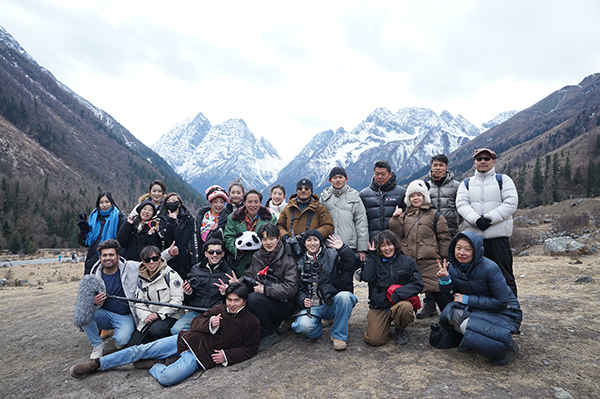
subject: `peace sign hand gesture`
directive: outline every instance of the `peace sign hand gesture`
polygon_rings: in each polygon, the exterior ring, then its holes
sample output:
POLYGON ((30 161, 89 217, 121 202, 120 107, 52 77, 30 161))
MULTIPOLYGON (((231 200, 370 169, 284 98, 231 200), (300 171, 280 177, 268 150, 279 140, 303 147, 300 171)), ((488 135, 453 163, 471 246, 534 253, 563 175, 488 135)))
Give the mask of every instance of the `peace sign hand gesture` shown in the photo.
POLYGON ((372 242, 368 242, 368 247, 370 251, 375 251, 376 249, 374 242, 374 241, 372 242))
POLYGON ((443 262, 440 262, 439 258, 437 261, 439 267, 439 271, 437 272, 437 276, 440 277, 445 277, 449 276, 448 269, 448 263, 447 259, 443 259, 443 262))

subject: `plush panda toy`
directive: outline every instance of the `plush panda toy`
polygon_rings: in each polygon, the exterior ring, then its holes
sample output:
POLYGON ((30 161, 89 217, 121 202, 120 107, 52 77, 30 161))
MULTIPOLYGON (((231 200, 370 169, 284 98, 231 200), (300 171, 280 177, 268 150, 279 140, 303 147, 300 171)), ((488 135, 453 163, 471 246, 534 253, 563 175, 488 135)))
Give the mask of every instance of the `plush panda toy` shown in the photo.
POLYGON ((238 250, 258 250, 261 246, 261 242, 258 236, 255 232, 251 231, 245 231, 235 238, 235 245, 238 250))

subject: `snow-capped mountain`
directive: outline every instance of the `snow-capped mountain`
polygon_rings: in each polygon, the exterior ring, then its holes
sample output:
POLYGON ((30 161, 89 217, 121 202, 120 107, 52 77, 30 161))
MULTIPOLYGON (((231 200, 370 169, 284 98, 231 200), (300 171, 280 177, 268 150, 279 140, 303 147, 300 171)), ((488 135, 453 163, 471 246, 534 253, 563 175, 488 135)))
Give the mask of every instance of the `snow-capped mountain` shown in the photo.
POLYGON ((342 166, 346 168, 350 184, 356 188, 366 187, 371 181, 373 164, 378 160, 388 160, 399 178, 409 175, 424 166, 432 155, 439 153, 448 154, 481 133, 481 129, 473 125, 460 115, 453 117, 447 110, 438 115, 429 109, 417 108, 409 108, 401 109, 395 114, 384 108, 378 108, 349 133, 342 128, 338 129, 335 133, 331 130, 319 133, 277 176, 277 182, 293 188, 297 180, 303 177, 312 178, 317 193, 328 184, 328 173, 335 166, 342 166))
POLYGON ((496 117, 491 120, 487 122, 482 124, 482 132, 490 129, 498 125, 511 118, 519 112, 520 111, 514 110, 510 110, 512 111, 506 111, 499 113, 496 117))
POLYGON ((218 184, 227 189, 228 183, 233 180, 241 177, 248 188, 264 189, 270 182, 274 180, 277 173, 285 164, 271 144, 264 137, 258 141, 242 119, 231 119, 219 125, 212 126, 201 112, 194 118, 181 122, 160 138, 152 147, 163 158, 189 183, 202 193, 209 185, 218 184))

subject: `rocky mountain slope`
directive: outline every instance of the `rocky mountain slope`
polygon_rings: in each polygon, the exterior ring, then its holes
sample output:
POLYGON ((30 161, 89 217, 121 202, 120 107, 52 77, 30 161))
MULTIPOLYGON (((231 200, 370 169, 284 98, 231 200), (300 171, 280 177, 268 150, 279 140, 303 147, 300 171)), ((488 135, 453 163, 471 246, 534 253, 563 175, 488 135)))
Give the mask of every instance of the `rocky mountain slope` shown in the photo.
POLYGON ((93 207, 98 191, 111 191, 119 207, 128 211, 136 204, 139 196, 147 191, 148 184, 155 179, 164 180, 169 191, 178 191, 192 206, 200 204, 204 199, 178 176, 165 161, 142 143, 110 116, 73 92, 37 63, 6 30, 0 27, 0 154, 0 205, 0 217, 1 223, 0 246, 6 247, 9 240, 33 243, 38 246, 75 244, 77 214, 93 207))

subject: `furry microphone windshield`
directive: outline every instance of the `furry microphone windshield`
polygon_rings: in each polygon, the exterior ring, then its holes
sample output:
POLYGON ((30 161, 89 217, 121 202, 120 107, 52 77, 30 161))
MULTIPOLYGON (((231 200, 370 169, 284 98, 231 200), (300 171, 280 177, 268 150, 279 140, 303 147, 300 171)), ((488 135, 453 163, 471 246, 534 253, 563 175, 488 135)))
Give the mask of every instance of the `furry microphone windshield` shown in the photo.
POLYGON ((80 327, 89 324, 93 319, 95 311, 97 307, 94 301, 94 297, 101 292, 105 291, 104 286, 102 281, 93 275, 85 275, 81 280, 79 286, 79 290, 74 313, 73 322, 75 326, 80 327))

